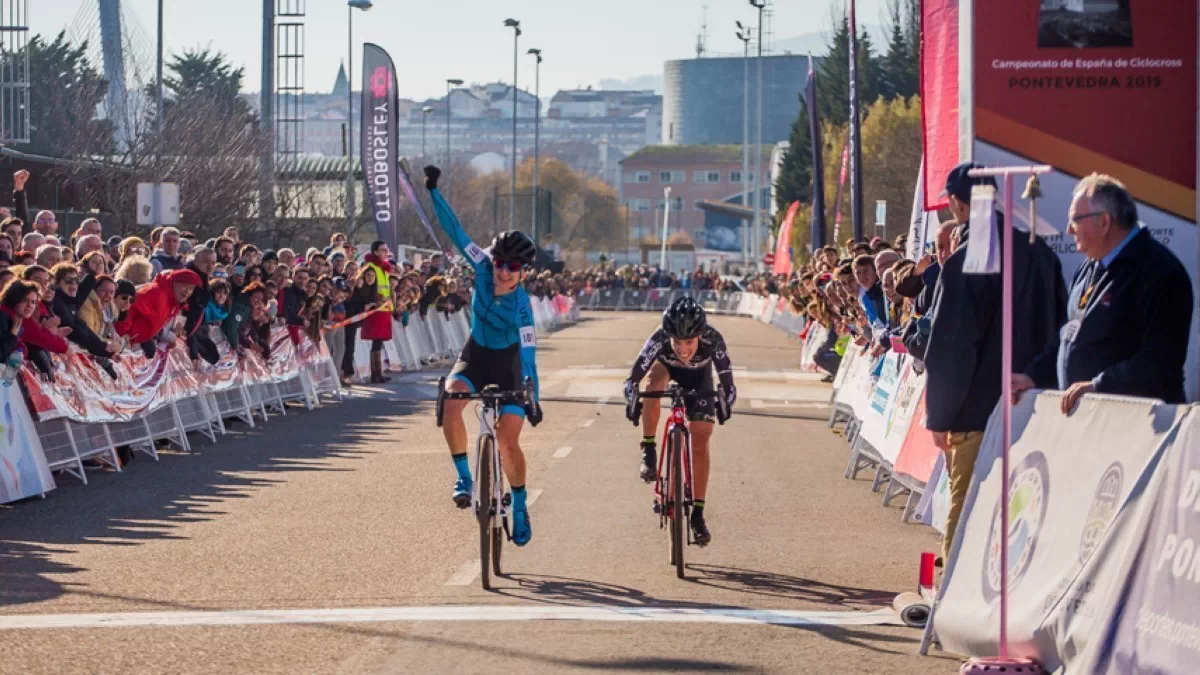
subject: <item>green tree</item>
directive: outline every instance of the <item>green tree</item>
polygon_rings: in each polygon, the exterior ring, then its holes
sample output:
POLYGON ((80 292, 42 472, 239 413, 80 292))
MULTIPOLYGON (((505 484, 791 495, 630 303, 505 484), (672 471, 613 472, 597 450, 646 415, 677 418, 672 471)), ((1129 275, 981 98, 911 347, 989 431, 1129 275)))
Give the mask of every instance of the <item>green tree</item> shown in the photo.
POLYGON ((800 95, 800 114, 792 125, 789 140, 790 146, 783 156, 780 174, 775 183, 776 206, 778 214, 785 212, 793 201, 808 203, 812 200, 812 185, 811 136, 809 128, 807 102, 800 95))
MULTIPOLYGON (((112 124, 96 118, 97 107, 103 102, 107 91, 107 83, 87 57, 88 43, 72 44, 63 31, 48 43, 43 36, 33 36, 28 45, 29 55, 30 97, 30 143, 19 146, 24 151, 56 157, 71 157, 105 153, 111 150, 113 142, 112 124)), ((10 57, 6 57, 0 67, 11 67, 10 57)))
POLYGON ((914 0, 890 0, 888 4, 890 33, 887 51, 880 65, 881 71, 880 94, 887 99, 898 97, 906 99, 917 94, 919 79, 919 43, 914 42, 920 38, 913 32, 919 24, 915 19, 917 8, 914 0))
MULTIPOLYGON (((837 124, 844 124, 849 118, 850 73, 849 64, 850 37, 848 16, 843 13, 840 17, 835 14, 828 52, 820 67, 821 87, 818 95, 821 118, 837 124)), ((856 66, 860 110, 864 110, 880 96, 882 72, 880 64, 874 53, 874 46, 868 34, 864 29, 858 41, 856 66)))
POLYGON ((871 106, 862 125, 864 201, 869 212, 877 200, 885 200, 888 206, 884 237, 890 241, 900 234, 907 232, 912 201, 922 152, 920 103, 917 97, 907 99, 897 98, 890 100, 880 100, 871 106))
POLYGON ((849 118, 849 26, 848 17, 844 14, 839 18, 835 18, 827 54, 822 62, 820 72, 820 86, 818 96, 819 111, 822 119, 836 125, 844 124, 849 118))

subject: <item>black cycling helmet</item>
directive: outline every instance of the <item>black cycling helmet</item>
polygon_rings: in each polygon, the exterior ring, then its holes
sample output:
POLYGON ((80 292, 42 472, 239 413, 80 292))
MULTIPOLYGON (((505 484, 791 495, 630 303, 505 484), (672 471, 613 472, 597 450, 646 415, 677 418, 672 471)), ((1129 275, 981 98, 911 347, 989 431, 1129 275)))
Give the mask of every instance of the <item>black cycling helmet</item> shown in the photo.
POLYGON ((493 240, 491 246, 491 255, 494 260, 517 261, 529 266, 534 262, 537 250, 536 245, 530 237, 521 231, 513 230, 500 232, 493 240))
POLYGON ((691 296, 685 296, 676 300, 663 314, 663 329, 669 337, 679 339, 688 339, 697 337, 707 326, 705 310, 691 296))

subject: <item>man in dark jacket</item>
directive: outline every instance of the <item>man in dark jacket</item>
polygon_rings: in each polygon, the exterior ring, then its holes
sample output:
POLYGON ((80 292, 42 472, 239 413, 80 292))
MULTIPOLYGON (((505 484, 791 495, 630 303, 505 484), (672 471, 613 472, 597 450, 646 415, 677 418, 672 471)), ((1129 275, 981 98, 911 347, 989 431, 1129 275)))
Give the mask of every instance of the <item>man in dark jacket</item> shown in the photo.
MULTIPOLYGON (((1001 306, 1002 278, 999 274, 964 274, 963 267, 968 249, 961 247, 946 259, 935 289, 932 312, 933 320, 925 357, 927 373, 926 400, 926 427, 945 456, 950 482, 950 503, 943 546, 943 557, 949 554, 988 418, 1000 397, 1002 346, 1001 306)), ((1055 342, 1066 315, 1066 290, 1058 257, 1040 238, 1031 244, 1026 236, 1013 237, 1013 289, 1014 307, 1012 356, 1015 370, 1023 370, 1038 355, 1055 342)), ((966 225, 970 216, 970 194, 973 184, 994 183, 990 178, 976 180, 966 174, 974 165, 967 164, 954 168, 947 180, 950 208, 957 221, 966 225)), ((995 214, 996 241, 1005 225, 999 213, 995 214)), ((991 222, 974 224, 975 229, 992 226, 991 222)))
POLYGON ((1191 282, 1187 272, 1175 255, 1138 225, 1136 204, 1124 185, 1110 176, 1094 174, 1079 181, 1069 211, 1069 232, 1075 237, 1077 249, 1088 258, 1074 275, 1068 306, 1069 316, 1059 338, 1023 372, 1014 362, 1014 393, 1037 387, 1065 389, 1061 411, 1069 413, 1083 394, 1093 392, 1157 398, 1169 403, 1185 403, 1184 370, 1190 336, 1193 305, 1191 282))
POLYGON ((292 283, 282 290, 282 312, 293 344, 298 344, 302 332, 306 324, 304 309, 308 299, 305 287, 309 278, 309 270, 304 267, 297 267, 293 273, 292 283))
POLYGON ((219 350, 203 327, 205 309, 210 301, 209 277, 215 265, 216 255, 214 251, 205 247, 201 247, 195 252, 193 261, 187 264, 185 268, 194 272, 200 277, 201 283, 189 297, 184 332, 192 359, 202 358, 210 364, 215 364, 219 359, 219 350))

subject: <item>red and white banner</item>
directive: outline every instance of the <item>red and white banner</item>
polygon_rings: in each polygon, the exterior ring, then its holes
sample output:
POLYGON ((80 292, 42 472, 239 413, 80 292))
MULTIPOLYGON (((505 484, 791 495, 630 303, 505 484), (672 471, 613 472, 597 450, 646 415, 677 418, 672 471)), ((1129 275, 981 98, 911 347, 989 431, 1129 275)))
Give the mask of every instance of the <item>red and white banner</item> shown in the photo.
POLYGON ((170 349, 160 348, 151 359, 138 351, 127 351, 111 362, 118 378, 113 378, 98 367, 92 357, 72 346, 68 354, 54 355, 55 375, 52 382, 30 366, 23 367, 21 374, 28 397, 30 412, 42 421, 64 417, 80 423, 122 422, 131 420, 170 403, 204 394, 245 385, 284 381, 296 377, 302 368, 314 366, 330 358, 323 341, 317 345, 304 336, 299 346, 293 345, 285 327, 275 327, 272 331, 271 357, 265 360, 252 349, 240 357, 219 340, 220 358, 216 364, 192 361, 184 342, 180 341, 170 349))
POLYGON ((959 0, 921 0, 920 82, 923 131, 924 167, 922 182, 924 190, 924 208, 934 210, 945 207, 948 201, 940 196, 946 175, 959 161, 958 127, 959 121, 959 87, 958 78, 959 38, 959 0))

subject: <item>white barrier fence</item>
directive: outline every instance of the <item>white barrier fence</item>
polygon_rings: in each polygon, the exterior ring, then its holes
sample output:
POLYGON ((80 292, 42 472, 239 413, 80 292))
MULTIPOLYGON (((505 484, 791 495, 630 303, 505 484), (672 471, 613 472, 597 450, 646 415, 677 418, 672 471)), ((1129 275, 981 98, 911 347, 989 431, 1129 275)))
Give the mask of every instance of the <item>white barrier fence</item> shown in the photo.
POLYGON ((692 296, 710 313, 747 316, 777 327, 794 337, 798 336, 805 328, 805 320, 803 316, 792 313, 787 299, 776 294, 765 296, 742 292, 719 292, 708 290, 698 291, 678 289, 599 289, 591 291, 579 291, 574 298, 577 309, 608 311, 664 311, 679 297, 692 296))
MULTIPOLYGON (((342 398, 338 365, 329 357, 315 363, 298 365, 273 382, 226 386, 152 408, 128 421, 85 421, 62 417, 33 422, 24 398, 13 384, 0 386, 0 403, 12 437, 8 444, 0 444, 0 504, 46 493, 56 487, 52 471, 66 471, 86 484, 90 459, 120 472, 117 448, 127 446, 158 461, 156 443, 165 440, 185 451, 192 449, 189 433, 198 432, 214 444, 226 433, 225 419, 239 419, 252 427, 267 420, 270 411, 287 416, 289 402, 300 402, 307 410, 319 405, 324 397, 342 398)), ((425 318, 413 313, 407 327, 394 320, 391 340, 384 343, 385 353, 393 370, 415 371, 457 356, 470 333, 469 317, 465 310, 448 315, 431 310, 425 318)), ((538 332, 543 333, 578 321, 578 311, 572 299, 561 297, 553 299, 531 298, 538 332)), ((369 372, 369 343, 356 339, 354 365, 360 373, 369 372)))

